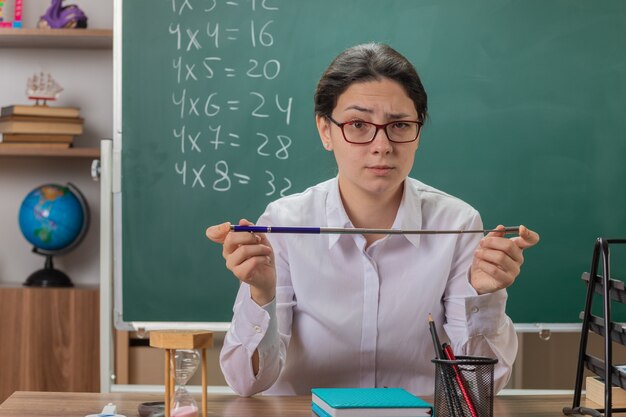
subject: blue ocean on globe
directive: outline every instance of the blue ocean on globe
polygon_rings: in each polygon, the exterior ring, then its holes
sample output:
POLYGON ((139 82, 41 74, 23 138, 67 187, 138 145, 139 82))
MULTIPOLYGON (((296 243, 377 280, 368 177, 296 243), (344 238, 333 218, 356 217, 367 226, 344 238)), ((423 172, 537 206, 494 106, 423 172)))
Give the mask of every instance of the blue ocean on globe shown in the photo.
POLYGON ((85 214, 79 199, 68 187, 55 184, 46 184, 32 190, 24 199, 19 210, 19 226, 24 237, 36 248, 51 251, 59 251, 71 245, 79 236, 85 220, 85 214))

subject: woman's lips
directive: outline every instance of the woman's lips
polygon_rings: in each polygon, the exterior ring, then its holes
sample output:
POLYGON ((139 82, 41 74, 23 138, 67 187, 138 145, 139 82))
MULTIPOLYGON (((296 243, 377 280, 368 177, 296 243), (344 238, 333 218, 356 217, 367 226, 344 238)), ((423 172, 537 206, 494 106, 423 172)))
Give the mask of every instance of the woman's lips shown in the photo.
POLYGON ((368 170, 376 175, 385 175, 392 171, 394 168, 390 166, 384 165, 373 165, 375 166, 371 166, 367 167, 368 170))

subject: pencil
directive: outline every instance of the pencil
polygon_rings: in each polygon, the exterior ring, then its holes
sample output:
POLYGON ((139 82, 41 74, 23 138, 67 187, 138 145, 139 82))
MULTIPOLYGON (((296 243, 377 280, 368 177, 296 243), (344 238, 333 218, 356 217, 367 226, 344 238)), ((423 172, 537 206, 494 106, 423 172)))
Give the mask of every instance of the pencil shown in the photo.
POLYGON ((493 232, 502 232, 509 234, 518 232, 520 226, 506 227, 502 229, 470 229, 466 230, 462 229, 446 230, 404 229, 387 229, 365 228, 350 228, 328 227, 306 227, 302 226, 292 227, 270 226, 252 226, 230 225, 230 229, 234 232, 275 233, 314 234, 373 234, 402 235, 413 234, 417 235, 448 234, 474 234, 478 233, 483 234, 493 232))
POLYGON ((442 346, 439 340, 435 326, 435 324, 431 313, 429 313, 428 317, 429 323, 429 327, 434 346, 437 359, 445 359, 444 350, 443 352, 442 346))
MULTIPOLYGON (((469 410, 472 417, 478 417, 477 413, 472 400, 467 391, 463 377, 459 369, 458 365, 454 364, 453 363, 452 367, 454 371, 457 383, 460 389, 465 402, 469 410)), ((443 351, 445 355, 448 360, 455 361, 456 358, 450 345, 444 343, 443 351)))

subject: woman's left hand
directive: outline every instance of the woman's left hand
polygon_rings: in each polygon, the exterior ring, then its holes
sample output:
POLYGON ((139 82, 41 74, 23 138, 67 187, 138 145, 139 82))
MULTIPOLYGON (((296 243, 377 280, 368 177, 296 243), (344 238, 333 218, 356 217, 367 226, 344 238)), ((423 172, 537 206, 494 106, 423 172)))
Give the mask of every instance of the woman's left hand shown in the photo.
MULTIPOLYGON (((470 283, 480 295, 493 292, 511 286, 519 273, 524 260, 523 249, 531 247, 538 243, 540 239, 539 235, 524 226, 519 226, 519 236, 510 239, 504 237, 504 232, 491 232, 483 238, 475 252, 470 274, 470 283)), ((504 229, 504 226, 500 225, 495 229, 504 229)))

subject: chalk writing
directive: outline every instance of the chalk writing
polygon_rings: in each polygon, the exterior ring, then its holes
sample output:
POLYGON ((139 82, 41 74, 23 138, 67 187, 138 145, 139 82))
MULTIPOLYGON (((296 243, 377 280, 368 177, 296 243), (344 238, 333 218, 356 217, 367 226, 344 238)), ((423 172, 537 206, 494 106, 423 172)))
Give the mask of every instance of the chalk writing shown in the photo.
POLYGON ((167 104, 180 121, 171 127, 171 151, 177 154, 172 172, 184 187, 198 191, 223 193, 242 192, 247 187, 254 187, 268 197, 284 196, 292 188, 292 181, 285 175, 280 174, 282 164, 296 151, 290 125, 294 106, 293 97, 276 92, 284 69, 280 60, 273 57, 271 51, 279 46, 279 38, 275 32, 280 0, 170 0, 171 19, 164 34, 170 39, 165 55, 174 81, 167 104), (220 52, 225 48, 238 48, 252 55, 239 58, 220 52), (251 19, 238 19, 242 7, 252 11, 251 19), (243 78, 254 82, 242 82, 243 78))

